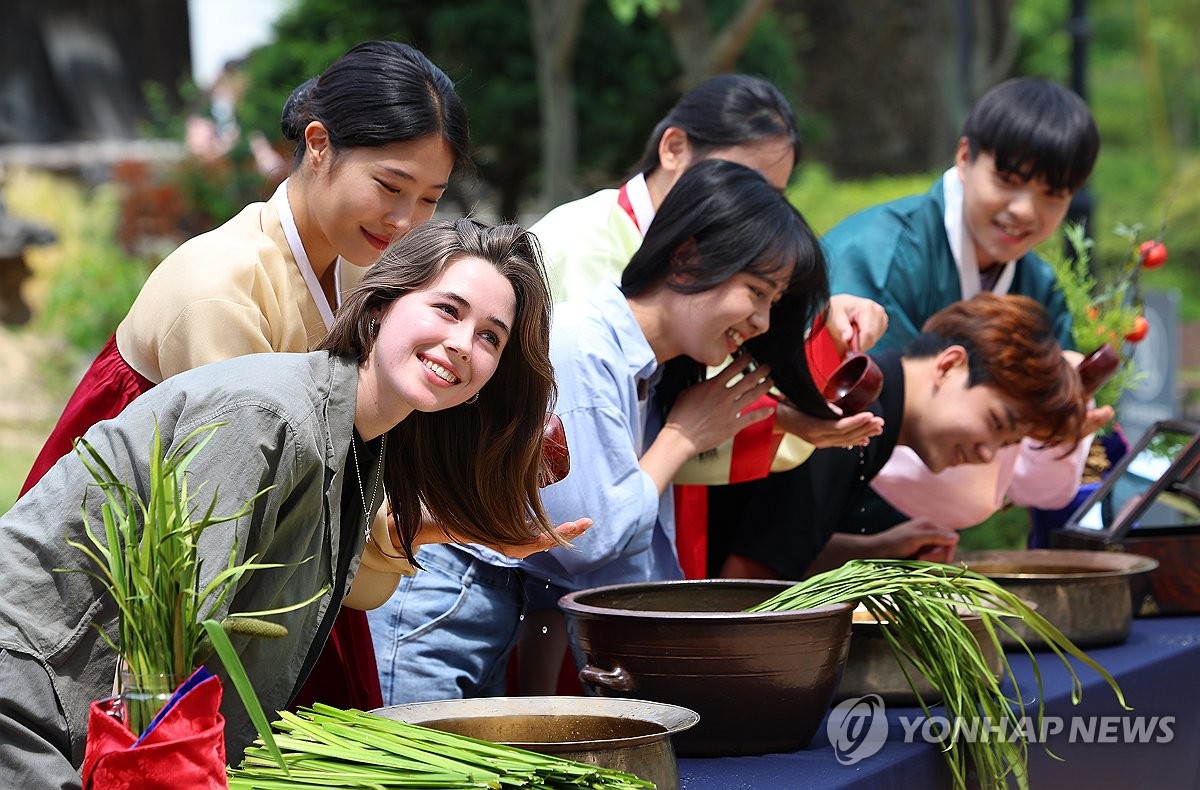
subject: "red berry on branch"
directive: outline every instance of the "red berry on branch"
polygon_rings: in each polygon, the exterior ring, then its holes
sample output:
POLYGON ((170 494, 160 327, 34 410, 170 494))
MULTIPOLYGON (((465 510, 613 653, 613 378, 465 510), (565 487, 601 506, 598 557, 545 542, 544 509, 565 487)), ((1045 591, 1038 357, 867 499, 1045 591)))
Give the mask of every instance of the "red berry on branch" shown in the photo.
POLYGON ((1152 240, 1147 240, 1140 245, 1139 249, 1141 264, 1145 269, 1155 269, 1160 267, 1166 263, 1168 255, 1167 247, 1160 242, 1152 240))
POLYGON ((1133 343, 1137 343, 1143 340, 1146 336, 1149 330, 1149 322, 1144 316, 1138 315, 1135 320, 1132 329, 1125 335, 1125 339, 1133 343))

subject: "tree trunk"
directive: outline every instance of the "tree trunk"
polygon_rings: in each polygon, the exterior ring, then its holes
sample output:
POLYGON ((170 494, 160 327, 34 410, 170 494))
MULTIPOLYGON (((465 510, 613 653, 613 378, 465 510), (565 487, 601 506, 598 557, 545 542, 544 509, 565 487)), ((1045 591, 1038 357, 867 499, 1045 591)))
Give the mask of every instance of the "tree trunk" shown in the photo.
POLYGON ((856 178, 936 169, 950 165, 960 119, 956 112, 952 5, 941 0, 916 0, 901 4, 886 0, 780 0, 782 13, 800 14, 808 20, 809 34, 798 51, 804 74, 805 104, 821 118, 825 136, 806 142, 806 147, 840 178, 856 178))
POLYGON ((682 68, 682 91, 688 90, 709 77, 732 70, 736 61, 763 15, 772 7, 774 0, 744 0, 734 15, 715 35, 709 22, 705 0, 680 0, 678 11, 664 11, 658 16, 667 31, 677 58, 682 68))
POLYGON ((1016 0, 989 0, 989 2, 974 6, 976 15, 974 21, 976 32, 975 40, 979 42, 973 54, 971 94, 972 101, 998 83, 1010 76, 1019 53, 1020 45, 1017 32, 1010 23, 1016 0))
POLYGON ((817 158, 829 164, 835 175, 844 178, 923 171, 949 166, 962 121, 973 102, 987 89, 1009 76, 1019 45, 1010 20, 1015 0, 915 0, 902 4, 881 0, 778 0, 781 14, 798 15, 808 21, 808 33, 798 50, 805 77, 805 104, 819 116, 827 133, 807 146, 817 158))
POLYGON ((548 209, 561 204, 575 197, 573 184, 577 155, 577 134, 572 71, 572 62, 586 0, 528 0, 533 22, 533 46, 535 54, 542 134, 542 183, 541 202, 548 209))

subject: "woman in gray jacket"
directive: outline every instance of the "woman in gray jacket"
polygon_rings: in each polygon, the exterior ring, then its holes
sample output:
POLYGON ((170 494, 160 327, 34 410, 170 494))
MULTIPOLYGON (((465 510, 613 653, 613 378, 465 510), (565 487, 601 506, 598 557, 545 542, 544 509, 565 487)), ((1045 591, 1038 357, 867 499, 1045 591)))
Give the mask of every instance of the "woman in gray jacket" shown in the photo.
MULTIPOLYGON (((96 424, 84 437, 120 479, 140 493, 147 490, 150 442, 156 423, 168 454, 199 426, 224 423, 188 469, 189 490, 216 497, 215 513, 234 513, 262 490, 249 514, 206 530, 200 538, 202 587, 231 555, 282 566, 252 573, 217 613, 273 609, 310 598, 328 586, 320 600, 277 618, 289 631, 283 640, 234 640, 258 696, 268 712, 285 707, 313 665, 343 602, 363 608, 384 601, 420 543, 453 540, 490 544, 518 556, 572 539, 590 524, 586 519, 552 528, 539 501, 540 437, 554 386, 548 354, 549 295, 535 239, 516 225, 490 228, 469 220, 425 223, 388 249, 342 306, 322 350, 306 354, 256 354, 209 365, 175 376, 139 398, 114 419, 96 424), (372 519, 385 496, 395 518, 372 519)), ((0 787, 78 787, 89 702, 110 695, 118 659, 99 632, 117 637, 117 607, 98 580, 54 569, 88 569, 88 559, 66 541, 84 541, 84 519, 99 524, 101 499, 78 456, 65 456, 0 522, 0 787)), ((228 760, 235 764, 255 734, 236 695, 225 695, 228 760)))

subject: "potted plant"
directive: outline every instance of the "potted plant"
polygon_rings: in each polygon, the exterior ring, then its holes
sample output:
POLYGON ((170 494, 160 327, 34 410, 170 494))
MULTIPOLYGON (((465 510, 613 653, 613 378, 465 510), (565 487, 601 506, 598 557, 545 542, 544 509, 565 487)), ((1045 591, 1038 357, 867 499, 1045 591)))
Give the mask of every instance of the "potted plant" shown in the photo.
MULTIPOLYGON (((1102 284, 1096 280, 1092 256, 1094 241, 1086 236, 1082 224, 1066 224, 1063 229, 1072 254, 1059 253, 1047 256, 1072 318, 1072 335, 1077 349, 1086 355, 1108 344, 1120 361, 1116 373, 1093 394, 1096 405, 1116 407, 1124 391, 1136 383, 1138 375, 1132 365, 1133 347, 1147 337, 1149 325, 1142 311, 1141 271, 1160 267, 1167 262, 1167 249, 1161 240, 1162 228, 1155 239, 1141 239, 1143 225, 1118 225, 1114 232, 1128 243, 1118 275, 1111 284, 1102 284)), ((1063 525, 1095 488, 1106 473, 1129 450, 1129 444, 1117 421, 1099 431, 1089 454, 1079 490, 1071 503, 1058 510, 1030 509, 1032 527, 1030 547, 1047 546, 1050 531, 1063 525)))
POLYGON ((1116 405, 1122 393, 1135 383, 1136 374, 1132 366, 1132 347, 1147 337, 1149 326, 1142 312, 1141 270, 1161 267, 1167 261, 1167 249, 1160 239, 1140 240, 1142 225, 1118 225, 1114 233, 1126 240, 1128 246, 1119 275, 1110 285, 1097 282, 1092 257, 1095 242, 1086 236, 1082 225, 1068 224, 1063 229, 1073 254, 1050 255, 1047 259, 1053 270, 1072 317, 1072 334, 1077 348, 1085 354, 1104 344, 1110 344, 1118 353, 1122 362, 1117 374, 1095 393, 1096 405, 1116 405))
MULTIPOLYGON (((221 624, 213 619, 247 573, 278 565, 257 563, 253 555, 238 565, 233 551, 226 566, 201 587, 200 537, 209 527, 243 517, 253 505, 253 499, 232 515, 215 515, 216 491, 204 509, 194 502, 204 485, 192 489, 186 474, 189 464, 205 447, 220 423, 193 430, 172 452, 166 454, 156 425, 149 453, 148 497, 144 502, 131 486, 119 479, 98 451, 82 438, 75 449, 102 494, 102 536, 85 517, 86 542, 71 541, 96 567, 83 571, 102 583, 120 611, 117 641, 100 632, 118 656, 117 698, 94 703, 84 768, 85 787, 106 753, 134 749, 148 742, 149 733, 161 723, 160 710, 192 687, 211 681, 211 712, 186 714, 211 717, 212 743, 189 747, 217 758, 196 758, 216 764, 209 773, 225 785, 223 718, 216 709, 220 702, 220 681, 200 666, 216 650, 267 747, 277 752, 266 720, 225 631, 236 631, 256 636, 281 636, 287 632, 282 626, 257 619, 266 613, 230 613, 221 624), (114 730, 113 719, 124 729, 114 730)), ((288 612, 318 599, 325 589, 314 597, 272 613, 288 612)), ((137 764, 140 758, 120 759, 123 765, 137 764)), ((159 733, 154 740, 155 745, 172 736, 159 733)))

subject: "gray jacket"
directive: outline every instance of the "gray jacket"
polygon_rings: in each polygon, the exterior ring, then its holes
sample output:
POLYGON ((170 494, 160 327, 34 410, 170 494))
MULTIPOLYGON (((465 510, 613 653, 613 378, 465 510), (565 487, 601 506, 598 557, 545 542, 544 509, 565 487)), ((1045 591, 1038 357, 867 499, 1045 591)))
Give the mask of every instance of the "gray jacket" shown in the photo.
MULTIPOLYGON (((356 569, 363 546, 363 530, 355 529, 353 545, 343 545, 341 523, 342 484, 352 434, 358 377, 356 361, 318 352, 306 354, 273 353, 244 356, 182 373, 151 389, 114 420, 101 422, 88 431, 85 438, 107 459, 118 477, 147 497, 148 452, 156 420, 168 451, 195 429, 214 422, 225 422, 187 471, 191 492, 206 482, 195 501, 205 506, 216 493, 216 514, 233 513, 260 490, 270 488, 246 517, 210 528, 201 538, 202 586, 225 565, 235 544, 239 562, 249 555, 286 567, 255 572, 244 581, 227 607, 215 614, 276 608, 310 597, 327 584, 331 590, 307 608, 270 618, 287 626, 288 637, 278 640, 233 640, 269 719, 291 699, 316 654, 356 569), (334 578, 341 552, 352 551, 347 570, 334 578)), ((84 554, 66 544, 68 538, 85 543, 80 504, 103 537, 100 491, 87 489, 91 477, 74 453, 62 459, 0 522, 0 649, 30 656, 49 673, 60 712, 47 731, 65 726, 71 741, 70 761, 77 767, 82 763, 90 701, 111 695, 117 658, 94 627, 117 639, 117 609, 98 582, 86 575, 57 573, 52 569, 89 567, 84 554)), ((232 685, 225 681, 224 713, 229 761, 236 763, 255 734, 232 685)), ((7 697, 15 678, 0 672, 0 698, 7 697)), ((365 459, 364 477, 373 476, 375 459, 365 459)))

